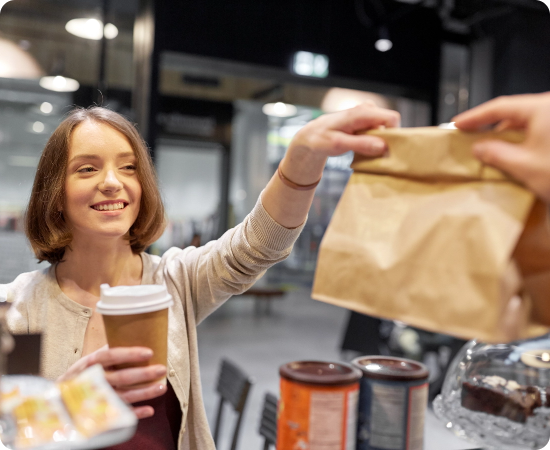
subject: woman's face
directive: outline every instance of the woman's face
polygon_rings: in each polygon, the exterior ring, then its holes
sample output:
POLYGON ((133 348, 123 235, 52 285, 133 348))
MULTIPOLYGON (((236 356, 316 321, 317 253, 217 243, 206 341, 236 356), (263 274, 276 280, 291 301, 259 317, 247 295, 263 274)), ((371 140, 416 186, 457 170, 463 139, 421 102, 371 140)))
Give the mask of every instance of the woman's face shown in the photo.
POLYGON ((73 239, 96 237, 124 237, 137 218, 140 208, 141 188, 136 169, 136 157, 126 137, 115 129, 105 124, 86 120, 74 129, 71 136, 68 155, 68 162, 65 185, 65 202, 63 206, 63 214, 73 233, 73 239))

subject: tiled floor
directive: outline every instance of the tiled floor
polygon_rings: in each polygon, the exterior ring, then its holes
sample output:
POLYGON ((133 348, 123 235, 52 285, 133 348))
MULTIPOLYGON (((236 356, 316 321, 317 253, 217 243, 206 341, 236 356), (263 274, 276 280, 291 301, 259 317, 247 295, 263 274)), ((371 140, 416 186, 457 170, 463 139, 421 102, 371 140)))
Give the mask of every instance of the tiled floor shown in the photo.
MULTIPOLYGON (((278 368, 281 364, 295 360, 314 359, 340 361, 339 346, 348 311, 326 304, 311 300, 306 289, 290 293, 282 300, 273 302, 270 315, 256 315, 252 297, 236 297, 231 299, 198 327, 201 373, 205 406, 212 427, 218 399, 214 390, 221 359, 225 357, 235 362, 255 380, 248 401, 238 446, 239 450, 262 450, 263 442, 257 431, 264 393, 268 391, 278 395, 278 368)), ((476 447, 452 435, 429 411, 426 420, 425 450, 444 450, 467 449, 476 447)), ((229 450, 229 437, 233 418, 227 410, 226 420, 218 450, 229 450)))

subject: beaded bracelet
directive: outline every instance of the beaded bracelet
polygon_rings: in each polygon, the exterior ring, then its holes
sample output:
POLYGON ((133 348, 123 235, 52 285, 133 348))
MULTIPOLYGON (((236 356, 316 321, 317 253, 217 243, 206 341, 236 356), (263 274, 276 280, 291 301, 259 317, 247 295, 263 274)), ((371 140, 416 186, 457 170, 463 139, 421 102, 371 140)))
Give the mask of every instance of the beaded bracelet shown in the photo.
POLYGON ((282 172, 281 168, 282 160, 279 165, 277 170, 279 177, 284 184, 289 187, 295 190, 305 191, 313 189, 318 185, 321 180, 320 178, 317 182, 307 185, 303 185, 297 184, 291 181, 287 178, 286 178, 282 172))

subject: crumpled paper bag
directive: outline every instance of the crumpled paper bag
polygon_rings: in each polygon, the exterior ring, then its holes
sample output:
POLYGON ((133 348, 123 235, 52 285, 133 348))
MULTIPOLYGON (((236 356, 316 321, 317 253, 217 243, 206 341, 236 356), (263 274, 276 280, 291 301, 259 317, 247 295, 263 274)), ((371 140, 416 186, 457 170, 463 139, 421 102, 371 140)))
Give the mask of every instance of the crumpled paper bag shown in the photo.
POLYGON ((496 169, 485 166, 472 156, 471 145, 478 139, 496 137, 519 143, 524 136, 517 132, 468 133, 457 130, 424 127, 420 128, 375 130, 368 133, 382 137, 388 143, 389 156, 376 159, 355 155, 352 174, 321 243, 312 293, 313 298, 373 316, 400 321, 426 330, 448 334, 467 339, 477 338, 489 342, 503 342, 535 336, 547 332, 550 321, 550 235, 546 222, 546 206, 529 191, 496 169))

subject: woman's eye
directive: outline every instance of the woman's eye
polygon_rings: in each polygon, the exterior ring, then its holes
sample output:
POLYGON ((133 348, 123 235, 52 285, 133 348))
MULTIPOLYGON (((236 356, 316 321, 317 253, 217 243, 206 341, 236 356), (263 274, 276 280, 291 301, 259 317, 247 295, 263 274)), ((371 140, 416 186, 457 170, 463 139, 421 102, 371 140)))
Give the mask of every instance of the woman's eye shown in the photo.
POLYGON ((94 168, 92 167, 83 167, 79 169, 78 168, 77 172, 82 173, 89 173, 94 171, 94 168))
POLYGON ((136 166, 132 164, 127 164, 129 165, 125 165, 123 168, 127 170, 136 170, 136 166))

